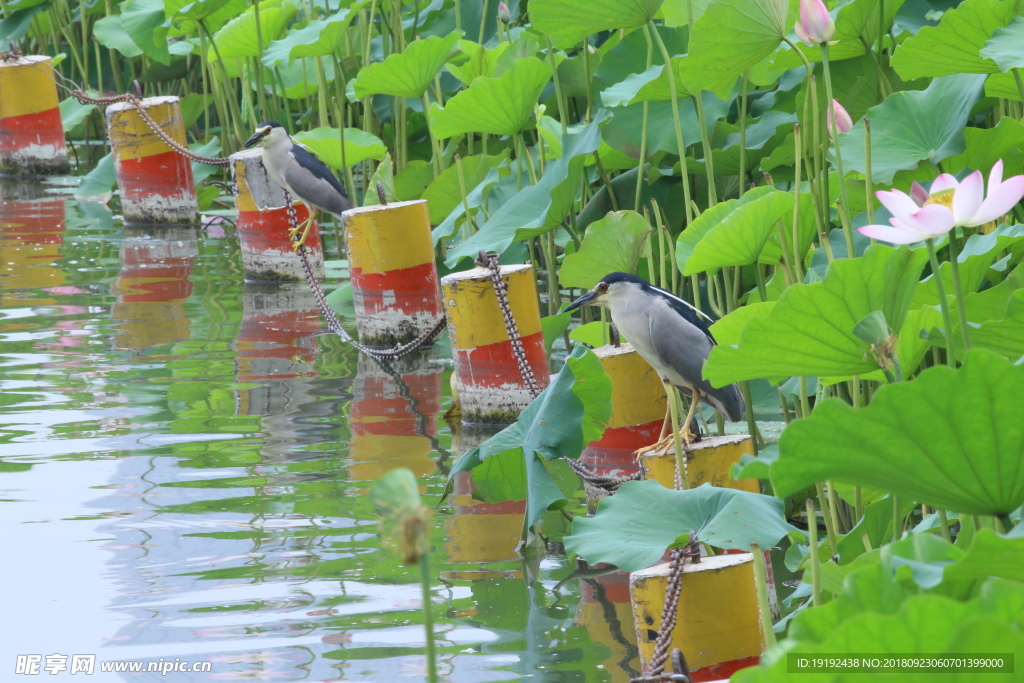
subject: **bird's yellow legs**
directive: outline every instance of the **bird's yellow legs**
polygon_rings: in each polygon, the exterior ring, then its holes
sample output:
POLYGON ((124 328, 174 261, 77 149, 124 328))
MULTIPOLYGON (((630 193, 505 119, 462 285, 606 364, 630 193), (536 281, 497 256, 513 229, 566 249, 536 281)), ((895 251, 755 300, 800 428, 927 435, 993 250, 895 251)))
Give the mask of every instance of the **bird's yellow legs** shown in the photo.
POLYGON ((701 396, 699 389, 693 387, 691 403, 682 427, 679 422, 679 407, 678 390, 669 382, 663 382, 666 392, 671 423, 671 436, 665 436, 665 430, 663 425, 662 436, 656 444, 636 450, 635 455, 638 461, 645 454, 653 452, 663 455, 671 444, 674 448, 677 460, 677 466, 685 489, 686 477, 685 455, 690 449, 690 426, 701 396))
POLYGON ((309 206, 310 213, 306 220, 293 228, 289 228, 289 235, 292 245, 295 250, 304 245, 312 226, 318 215, 318 211, 315 207, 309 206))

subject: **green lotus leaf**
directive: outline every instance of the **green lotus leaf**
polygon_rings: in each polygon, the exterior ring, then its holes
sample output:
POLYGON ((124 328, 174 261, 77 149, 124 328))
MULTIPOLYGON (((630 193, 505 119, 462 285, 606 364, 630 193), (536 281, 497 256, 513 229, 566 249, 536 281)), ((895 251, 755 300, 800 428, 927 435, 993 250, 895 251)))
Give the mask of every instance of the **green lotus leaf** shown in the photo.
POLYGON ((698 539, 718 548, 749 550, 751 542, 770 548, 786 535, 800 532, 785 520, 783 501, 773 497, 734 489, 713 487, 709 483, 690 490, 671 490, 652 480, 625 482, 614 495, 602 499, 593 518, 578 517, 573 521, 572 534, 564 539, 566 550, 580 555, 591 565, 601 562, 613 564, 624 571, 633 572, 655 565, 669 548, 676 547, 679 537, 695 531, 698 539))
POLYGON ((788 496, 819 480, 832 480, 888 492, 935 507, 970 514, 1006 515, 1024 504, 1024 470, 1018 466, 1024 443, 1024 423, 1015 402, 1005 400, 1024 379, 1024 366, 1017 366, 989 351, 971 349, 963 366, 956 371, 946 366, 930 367, 912 381, 882 386, 866 408, 855 409, 838 399, 828 399, 817 406, 809 418, 790 423, 780 439, 780 459, 772 466, 772 479, 777 496, 788 496))
POLYGON ((165 23, 164 7, 162 0, 129 0, 123 4, 121 14, 121 25, 127 35, 138 48, 149 57, 163 64, 170 64, 167 40, 168 29, 165 23))
POLYGON ((686 261, 683 274, 688 276, 709 270, 729 266, 748 265, 757 261, 770 235, 777 230, 777 222, 786 219, 791 223, 794 206, 794 195, 787 192, 776 191, 767 193, 739 205, 706 233, 695 246, 692 253, 686 261))
POLYGON ((626 272, 635 273, 647 237, 651 232, 651 227, 645 219, 634 211, 609 212, 604 218, 592 224, 587 228, 579 251, 565 257, 558 276, 562 287, 575 287, 590 289, 604 276, 612 272, 626 272))
POLYGON ((925 250, 895 249, 879 244, 868 248, 862 258, 836 260, 831 265, 823 282, 812 284, 795 284, 787 289, 765 317, 753 317, 743 328, 737 345, 718 344, 704 366, 704 377, 717 386, 761 377, 774 381, 797 376, 847 377, 857 374, 865 374, 879 369, 867 345, 854 334, 854 327, 873 311, 882 311, 894 335, 901 330, 927 256, 925 250))
POLYGON ((498 59, 511 44, 504 42, 491 49, 468 40, 459 40, 458 45, 461 55, 465 57, 464 61, 458 58, 448 62, 447 69, 465 85, 469 85, 478 77, 490 77, 494 75, 498 59))
POLYGON ((93 28, 93 35, 100 44, 109 49, 117 51, 126 58, 132 58, 144 53, 128 35, 122 23, 122 15, 117 14, 105 17, 96 21, 93 28))
POLYGON ((710 208, 700 215, 684 230, 680 234, 677 240, 676 251, 676 261, 681 272, 686 272, 688 261, 699 243, 707 233, 721 223, 741 206, 775 192, 773 188, 765 186, 757 188, 745 193, 741 198, 722 202, 710 208))
POLYGON ((787 20, 789 2, 785 0, 732 0, 710 4, 700 18, 694 22, 689 43, 689 55, 679 66, 679 77, 692 93, 707 89, 724 98, 728 96, 736 80, 747 69, 769 56, 792 29, 787 20))
POLYGON ((1016 13, 1015 3, 998 0, 965 0, 944 14, 938 26, 922 28, 917 34, 903 42, 896 50, 892 58, 892 66, 903 80, 910 80, 923 77, 949 76, 955 74, 988 74, 1001 70, 996 62, 979 54, 996 29, 1007 25, 1016 13))
POLYGON ((1024 290, 1017 290, 1009 299, 1005 317, 998 320, 990 320, 983 323, 978 327, 969 330, 969 335, 972 348, 983 348, 997 353, 1013 361, 1020 359, 1024 354, 1024 290))
POLYGON ((355 83, 355 93, 358 98, 376 94, 382 94, 413 99, 419 99, 429 86, 440 69, 452 55, 453 48, 462 36, 461 31, 455 31, 444 37, 432 36, 410 42, 403 53, 393 53, 382 62, 374 63, 360 70, 355 83))
POLYGON ((217 49, 208 46, 208 59, 212 62, 223 58, 226 67, 235 61, 230 57, 259 57, 272 41, 279 37, 296 11, 295 5, 288 0, 265 0, 259 3, 259 17, 262 42, 257 38, 256 17, 255 12, 251 8, 224 25, 214 36, 217 49))
POLYGON ((540 235, 558 226, 573 208, 573 204, 582 175, 585 159, 598 149, 600 141, 600 124, 604 118, 600 111, 591 123, 576 134, 567 136, 564 141, 563 154, 559 159, 548 163, 545 172, 536 184, 519 192, 514 199, 503 204, 473 236, 450 251, 446 263, 452 268, 463 258, 475 259, 480 249, 502 253, 514 242, 540 235))
POLYGON ((196 35, 200 29, 197 23, 201 20, 206 31, 217 32, 226 22, 244 12, 249 4, 244 0, 164 0, 164 11, 171 24, 169 35, 173 36, 196 35))
POLYGON ((307 131, 300 131, 293 138, 305 146, 327 165, 334 169, 339 170, 367 159, 383 159, 387 149, 383 142, 376 136, 356 128, 346 128, 344 132, 344 164, 342 155, 340 131, 336 128, 320 127, 307 131))
MULTIPOLYGON (((965 150, 964 126, 974 105, 982 95, 985 76, 973 74, 960 74, 934 79, 926 89, 921 91, 903 91, 894 93, 881 104, 870 109, 866 115, 871 123, 871 147, 872 181, 889 184, 898 170, 916 168, 919 161, 929 160, 934 164, 965 150)), ((839 138, 845 171, 865 172, 865 127, 862 119, 848 133, 840 134, 839 138)))
MULTIPOLYGON (((429 202, 430 222, 435 225, 442 223, 445 219, 462 201, 458 166, 453 163, 431 182, 421 196, 429 202)), ((506 160, 509 155, 505 152, 499 155, 478 155, 461 158, 463 180, 467 192, 480 184, 491 170, 506 160)))
POLYGON ((271 42, 263 56, 263 63, 270 68, 282 63, 287 63, 291 60, 303 57, 326 56, 333 54, 344 39, 346 29, 355 16, 358 6, 354 9, 350 7, 337 12, 326 19, 310 21, 304 28, 291 31, 281 39, 271 42))
POLYGON ((431 105, 429 113, 430 125, 434 135, 441 139, 464 133, 474 132, 498 135, 514 135, 528 128, 539 96, 552 75, 550 65, 534 57, 526 57, 515 61, 510 69, 497 78, 479 77, 474 80, 469 88, 457 94, 442 108, 435 103, 431 105))
MULTIPOLYGON (((639 103, 610 109, 613 118, 603 127, 603 136, 608 145, 634 158, 639 158, 643 125, 643 104, 639 103)), ((650 157, 660 151, 665 151, 678 156, 678 149, 670 101, 658 101, 648 104, 648 133, 647 152, 650 157)), ((700 141, 700 131, 699 122, 692 97, 680 102, 679 111, 684 143, 688 147, 700 141)), ((709 135, 713 134, 716 121, 728 113, 730 103, 720 99, 711 92, 703 92, 702 97, 705 112, 705 122, 709 135)), ((702 165, 700 173, 704 172, 702 165)))
POLYGON ((601 31, 638 28, 653 19, 663 0, 532 0, 530 7, 530 18, 534 29, 549 36, 557 48, 570 48, 584 38, 601 31))
POLYGON ((449 474, 449 492, 456 473, 473 470, 474 496, 488 502, 528 499, 526 526, 534 524, 546 510, 566 500, 549 474, 543 461, 566 457, 578 457, 586 443, 599 439, 611 414, 611 381, 605 374, 600 361, 589 349, 577 345, 557 376, 523 412, 515 423, 459 458, 449 474))

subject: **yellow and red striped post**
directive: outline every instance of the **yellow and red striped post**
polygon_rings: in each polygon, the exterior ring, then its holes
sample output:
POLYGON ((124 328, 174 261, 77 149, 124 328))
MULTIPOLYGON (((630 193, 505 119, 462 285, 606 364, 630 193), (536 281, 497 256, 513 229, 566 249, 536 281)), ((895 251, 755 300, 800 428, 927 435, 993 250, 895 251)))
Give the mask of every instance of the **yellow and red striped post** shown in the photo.
MULTIPOLYGON (((468 423, 511 424, 533 399, 522 378, 492 281, 490 269, 477 267, 471 270, 447 275, 442 279, 442 296, 445 307, 463 421, 468 423)), ((549 373, 543 340, 533 267, 526 264, 500 266, 511 311, 517 325, 527 362, 541 390, 549 383, 549 373)))
MULTIPOLYGON (((120 102, 108 106, 106 110, 109 137, 112 149, 125 224, 157 224, 174 225, 198 223, 199 215, 193 176, 189 160, 168 146, 143 119, 132 103, 120 102)), ((175 142, 187 147, 184 125, 178 97, 151 97, 141 101, 148 115, 175 142)))
POLYGON ((350 406, 350 421, 352 437, 349 443, 350 458, 353 462, 349 468, 350 479, 362 481, 374 481, 396 467, 407 467, 418 477, 431 475, 437 467, 431 456, 433 448, 432 438, 437 435, 437 417, 439 413, 443 368, 421 353, 414 353, 388 363, 391 373, 372 359, 361 353, 357 363, 357 373, 352 391, 353 397, 350 406))
MULTIPOLYGON (((763 649, 763 637, 755 586, 752 553, 741 553, 702 557, 698 563, 683 565, 676 621, 670 646, 681 650, 692 673, 691 681, 710 681, 730 677, 735 671, 757 664, 763 649)), ((630 594, 641 659, 645 667, 651 659, 661 624, 661 615, 668 586, 669 564, 665 563, 630 574, 630 594)), ((672 668, 670 660, 666 666, 666 672, 672 668)))
POLYGON ((183 304, 192 293, 191 271, 198 254, 198 235, 196 230, 187 228, 167 228, 154 231, 149 229, 126 227, 120 250, 121 271, 110 288, 117 297, 111 311, 111 317, 120 321, 118 328, 122 331, 115 338, 115 346, 120 349, 142 349, 162 344, 171 344, 189 339, 190 323, 183 304))
POLYGON ((370 346, 391 346, 412 341, 435 326, 443 315, 438 288, 438 279, 426 200, 416 200, 349 209, 343 215, 358 332, 361 343, 370 346))
POLYGON ((55 175, 68 173, 70 169, 52 62, 49 56, 21 56, 10 60, 0 60, 0 174, 19 175, 55 175))
MULTIPOLYGON (((254 282, 278 282, 302 280, 305 276, 301 263, 295 254, 288 234, 289 222, 283 189, 269 178, 262 161, 261 149, 250 149, 232 154, 230 158, 237 214, 236 231, 239 241, 245 279, 254 282)), ((310 263, 317 279, 322 281, 324 277, 323 248, 318 222, 314 223, 308 234, 305 244, 310 263)), ((297 224, 301 224, 308 216, 308 208, 294 197, 297 224)))
MULTIPOLYGON (((598 474, 605 476, 627 476, 641 470, 633 452, 657 441, 663 424, 667 403, 663 384, 657 372, 627 343, 618 347, 607 345, 594 350, 612 384, 612 414, 602 438, 587 445, 580 456, 580 462, 598 474)), ((588 498, 599 498, 607 494, 599 490, 591 491, 586 485, 588 498)))

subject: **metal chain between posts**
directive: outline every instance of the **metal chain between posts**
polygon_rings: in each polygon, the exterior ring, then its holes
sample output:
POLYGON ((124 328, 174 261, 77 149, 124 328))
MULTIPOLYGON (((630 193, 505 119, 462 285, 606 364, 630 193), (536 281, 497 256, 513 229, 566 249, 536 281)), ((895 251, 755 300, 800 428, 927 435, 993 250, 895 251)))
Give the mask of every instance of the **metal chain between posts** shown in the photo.
MULTIPOLYGON (((328 326, 329 330, 365 353, 376 358, 399 359, 410 354, 422 346, 430 343, 443 329, 447 321, 443 316, 434 326, 409 343, 397 346, 392 349, 375 349, 367 347, 353 340, 341 325, 335 313, 327 302, 321 286, 314 274, 304 245, 292 244, 300 260, 309 285, 328 326)), ((289 225, 294 232, 298 227, 297 213, 290 193, 285 189, 284 192, 289 225)))
POLYGON ((508 336, 512 344, 513 353, 516 359, 521 376, 531 397, 535 399, 541 392, 532 369, 529 365, 514 316, 507 297, 507 288, 502 278, 499 262, 499 255, 495 253, 488 254, 485 250, 480 250, 475 264, 480 267, 489 269, 493 286, 503 317, 508 336))

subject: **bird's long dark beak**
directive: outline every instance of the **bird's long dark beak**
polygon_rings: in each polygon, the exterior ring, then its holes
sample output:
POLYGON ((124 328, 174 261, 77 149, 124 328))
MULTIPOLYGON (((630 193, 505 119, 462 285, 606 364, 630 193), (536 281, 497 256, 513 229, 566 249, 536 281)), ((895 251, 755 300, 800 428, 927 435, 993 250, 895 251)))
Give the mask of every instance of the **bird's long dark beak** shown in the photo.
POLYGON ((244 144, 244 148, 249 148, 258 143, 266 134, 261 132, 257 132, 250 137, 244 144))
POLYGON ((563 312, 574 310, 588 304, 599 295, 595 290, 591 290, 571 303, 563 312))

